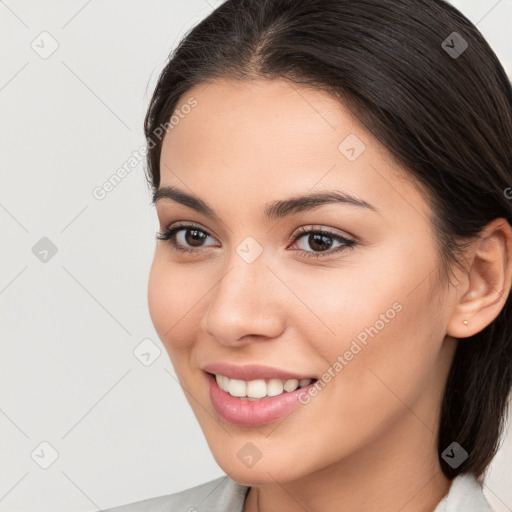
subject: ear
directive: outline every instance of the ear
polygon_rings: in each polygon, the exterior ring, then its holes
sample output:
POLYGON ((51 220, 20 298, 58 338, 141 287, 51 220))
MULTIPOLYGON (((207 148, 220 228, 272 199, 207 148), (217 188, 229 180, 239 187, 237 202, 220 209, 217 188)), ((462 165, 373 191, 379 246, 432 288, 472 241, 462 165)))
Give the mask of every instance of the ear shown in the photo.
POLYGON ((498 315, 505 304, 512 285, 512 228, 504 218, 498 218, 487 224, 469 250, 468 269, 458 284, 458 300, 452 315, 447 326, 447 334, 455 338, 464 338, 469 337, 481 331, 491 323, 498 315))

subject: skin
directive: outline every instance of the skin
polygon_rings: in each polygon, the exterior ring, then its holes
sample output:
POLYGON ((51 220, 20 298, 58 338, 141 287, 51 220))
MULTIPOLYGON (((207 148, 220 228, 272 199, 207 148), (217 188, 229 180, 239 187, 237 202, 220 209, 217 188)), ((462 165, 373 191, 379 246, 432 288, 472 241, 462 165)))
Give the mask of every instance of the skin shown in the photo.
POLYGON ((219 215, 219 222, 167 198, 156 201, 160 230, 179 221, 191 222, 210 237, 193 245, 189 231, 182 230, 175 239, 182 247, 196 249, 196 253, 177 253, 167 241, 158 240, 149 279, 148 298, 151 318, 217 463, 234 481, 251 486, 243 511, 394 511, 409 512, 432 511, 448 490, 451 482, 442 474, 438 460, 436 437, 442 394, 457 343, 486 327, 499 313, 510 289, 512 252, 510 225, 503 221, 494 221, 468 251, 467 269, 454 271, 452 283, 443 280, 430 209, 420 188, 347 108, 322 91, 280 80, 233 82, 219 80, 192 88, 180 101, 178 109, 194 96, 198 104, 164 138, 161 160, 161 186, 175 186, 202 199, 219 215), (301 405, 285 418, 265 426, 248 427, 229 424, 213 409, 201 367, 211 362, 269 365, 320 378, 365 328, 371 326, 398 301, 402 308, 307 405, 301 405), (346 204, 330 204, 275 220, 263 216, 265 204, 298 195, 329 190, 345 191, 373 205, 376 211, 346 204), (300 254, 322 252, 307 234, 293 242, 298 228, 322 228, 358 242, 353 248, 332 252, 341 245, 332 238, 332 248, 318 259, 300 254), (354 161, 349 161, 337 147, 352 132, 365 144, 365 151, 354 161), (235 250, 250 235, 264 251, 253 263, 247 263, 235 250), (236 453, 250 441, 263 455, 255 465, 246 468, 236 453))

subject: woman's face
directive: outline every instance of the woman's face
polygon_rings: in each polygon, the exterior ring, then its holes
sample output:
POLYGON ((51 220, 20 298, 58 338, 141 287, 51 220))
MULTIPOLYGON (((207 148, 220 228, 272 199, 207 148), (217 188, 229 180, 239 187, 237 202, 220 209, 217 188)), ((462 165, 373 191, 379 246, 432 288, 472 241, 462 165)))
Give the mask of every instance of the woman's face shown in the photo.
POLYGON ((421 193, 385 149, 347 109, 321 91, 280 81, 229 82, 219 80, 190 90, 177 107, 180 116, 164 139, 161 161, 160 198, 155 201, 161 230, 182 226, 169 240, 158 240, 147 289, 151 317, 217 462, 237 482, 252 484, 296 479, 333 464, 375 464, 398 457, 404 440, 422 450, 420 456, 432 456, 442 394, 456 341, 445 337, 450 312, 455 303, 453 289, 438 280, 439 263, 430 210, 421 193), (304 201, 278 206, 279 202, 327 192, 352 197, 356 201, 304 201), (173 200, 164 188, 171 187, 196 198, 196 202, 173 200), (318 380, 295 391, 281 390, 285 382, 293 389, 293 377, 318 380), (235 379, 220 379, 227 392, 219 388, 211 372, 235 379), (247 395, 246 381, 260 381, 249 385, 253 400, 230 395, 247 395), (261 365, 271 370, 246 372, 248 365, 261 365), (171 241, 191 252, 178 252, 171 246, 171 241), (199 201, 210 209, 192 208, 199 201), (276 396, 255 399, 265 392, 276 396))

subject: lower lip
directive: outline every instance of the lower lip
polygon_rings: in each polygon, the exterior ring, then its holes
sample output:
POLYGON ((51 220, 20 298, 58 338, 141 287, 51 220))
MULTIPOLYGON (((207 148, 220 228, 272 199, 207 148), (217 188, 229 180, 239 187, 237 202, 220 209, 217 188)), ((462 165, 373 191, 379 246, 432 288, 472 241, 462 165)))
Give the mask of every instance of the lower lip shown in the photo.
POLYGON ((286 415, 301 404, 299 397, 301 393, 308 393, 308 388, 314 385, 315 381, 308 385, 291 392, 285 392, 280 395, 272 397, 267 397, 256 400, 250 400, 234 397, 220 388, 217 383, 214 375, 206 373, 208 382, 211 401, 216 411, 220 415, 227 421, 234 424, 246 426, 257 426, 267 424, 277 420, 286 415))

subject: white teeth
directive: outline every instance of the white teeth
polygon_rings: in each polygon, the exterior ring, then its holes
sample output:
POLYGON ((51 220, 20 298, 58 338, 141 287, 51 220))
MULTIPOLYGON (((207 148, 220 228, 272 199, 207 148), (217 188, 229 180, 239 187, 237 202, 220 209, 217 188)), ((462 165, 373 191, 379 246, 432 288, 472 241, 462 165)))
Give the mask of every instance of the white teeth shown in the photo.
POLYGON ((246 392, 248 397, 255 398, 261 398, 267 395, 267 386, 264 380, 252 380, 247 383, 247 390, 246 392))
POLYGON ((222 382, 222 389, 227 392, 228 392, 228 390, 229 378, 225 376, 222 376, 223 381, 222 382))
POLYGON ((270 396, 275 396, 283 393, 284 385, 282 380, 278 379, 270 379, 267 385, 267 395, 270 396))
POLYGON ((219 375, 215 375, 216 381, 219 387, 233 396, 250 400, 255 400, 266 397, 278 396, 284 392, 292 392, 298 388, 309 385, 313 379, 291 379, 285 380, 274 378, 267 381, 260 379, 250 381, 246 381, 238 379, 231 379, 225 376, 219 375))
POLYGON ((228 391, 232 396, 241 397, 247 396, 246 393, 247 389, 247 385, 246 381, 235 379, 229 379, 228 386, 228 391))
POLYGON ((284 385, 284 390, 288 392, 294 391, 294 390, 298 388, 299 384, 299 381, 296 379, 289 379, 291 380, 287 380, 284 385))
POLYGON ((215 375, 217 383, 221 389, 227 392, 228 390, 228 383, 229 379, 227 377, 220 375, 215 375))

